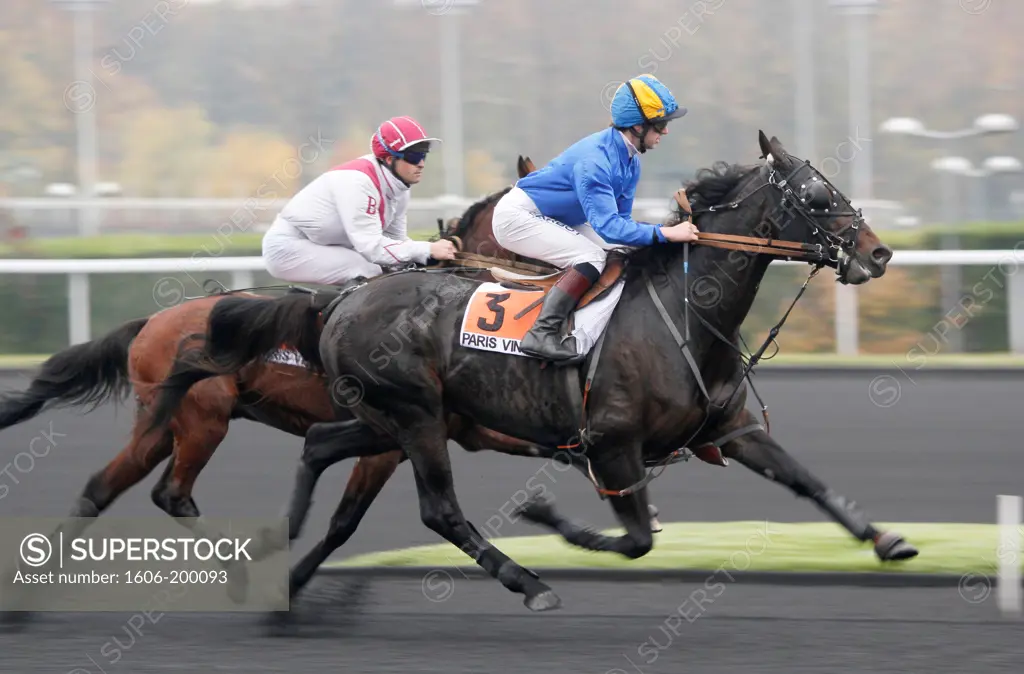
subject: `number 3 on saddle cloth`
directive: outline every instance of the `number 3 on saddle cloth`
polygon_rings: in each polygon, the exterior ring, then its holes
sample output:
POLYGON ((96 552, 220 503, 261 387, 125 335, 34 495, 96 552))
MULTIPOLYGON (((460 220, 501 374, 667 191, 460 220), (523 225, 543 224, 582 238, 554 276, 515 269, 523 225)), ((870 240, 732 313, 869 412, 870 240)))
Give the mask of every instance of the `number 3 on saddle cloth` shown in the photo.
MULTIPOLYGON (((499 281, 483 283, 474 291, 463 318, 460 335, 460 346, 532 358, 519 350, 519 344, 540 314, 542 302, 547 293, 564 272, 560 272, 546 276, 524 276, 493 267, 490 272, 499 281)), ((586 354, 595 344, 606 326, 621 295, 623 287, 620 277, 624 267, 622 259, 610 257, 602 275, 590 290, 583 296, 570 317, 569 331, 576 334, 578 344, 586 354)))

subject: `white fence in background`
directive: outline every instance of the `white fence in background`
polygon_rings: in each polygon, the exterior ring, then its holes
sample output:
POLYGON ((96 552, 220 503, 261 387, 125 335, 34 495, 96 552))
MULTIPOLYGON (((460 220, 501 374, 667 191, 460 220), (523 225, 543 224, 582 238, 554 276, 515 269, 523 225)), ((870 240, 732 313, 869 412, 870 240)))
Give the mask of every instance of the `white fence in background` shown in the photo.
MULTIPOLYGON (((227 237, 236 232, 260 233, 267 228, 289 199, 225 198, 136 198, 116 197, 95 199, 46 197, 42 198, 0 198, 0 231, 5 222, 25 228, 29 237, 45 237, 90 236, 108 233, 134 232, 217 233, 227 237), (94 220, 82 217, 88 209, 96 212, 94 220)), ((410 230, 436 230, 436 220, 460 216, 470 206, 487 196, 465 197, 444 195, 433 198, 415 198, 410 200, 408 217, 410 230)), ((669 211, 671 199, 641 199, 634 201, 634 215, 639 218, 661 220, 669 211)))
MULTIPOLYGON (((69 338, 71 345, 91 340, 89 287, 91 274, 160 273, 188 273, 231 272, 231 288, 253 287, 253 272, 265 270, 260 257, 197 257, 193 258, 94 259, 0 259, 0 274, 56 274, 67 275, 68 288, 69 338)), ((895 252, 889 266, 938 266, 949 265, 990 267, 992 276, 1004 279, 1008 294, 1008 342, 1013 353, 1024 354, 1024 273, 1018 274, 1018 268, 1024 261, 1024 249, 1004 250, 920 250, 895 252)), ((858 288, 835 283, 836 303, 835 333, 838 354, 849 355, 858 354, 858 288)), ((772 264, 803 265, 807 263, 777 261, 772 264)), ((959 308, 951 305, 948 309, 951 317, 959 308)))

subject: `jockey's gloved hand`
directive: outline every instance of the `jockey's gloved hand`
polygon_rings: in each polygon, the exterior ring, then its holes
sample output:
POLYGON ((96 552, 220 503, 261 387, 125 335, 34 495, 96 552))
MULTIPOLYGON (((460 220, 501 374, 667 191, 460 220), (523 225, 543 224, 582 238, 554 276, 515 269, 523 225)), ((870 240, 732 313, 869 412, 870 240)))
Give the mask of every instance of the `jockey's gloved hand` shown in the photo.
POLYGON ((430 257, 436 260, 449 260, 454 259, 457 252, 456 245, 449 239, 440 239, 430 244, 430 257))

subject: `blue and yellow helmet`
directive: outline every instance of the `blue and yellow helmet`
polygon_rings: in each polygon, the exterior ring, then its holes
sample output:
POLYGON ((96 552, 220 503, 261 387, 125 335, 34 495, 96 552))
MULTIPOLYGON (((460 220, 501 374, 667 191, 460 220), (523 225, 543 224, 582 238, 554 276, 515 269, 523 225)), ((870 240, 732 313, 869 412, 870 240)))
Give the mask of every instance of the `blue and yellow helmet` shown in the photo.
POLYGON ((666 122, 683 116, 687 113, 687 108, 679 106, 671 92, 657 78, 649 74, 643 74, 631 79, 619 86, 614 95, 611 106, 612 121, 615 127, 628 127, 650 123, 666 122))

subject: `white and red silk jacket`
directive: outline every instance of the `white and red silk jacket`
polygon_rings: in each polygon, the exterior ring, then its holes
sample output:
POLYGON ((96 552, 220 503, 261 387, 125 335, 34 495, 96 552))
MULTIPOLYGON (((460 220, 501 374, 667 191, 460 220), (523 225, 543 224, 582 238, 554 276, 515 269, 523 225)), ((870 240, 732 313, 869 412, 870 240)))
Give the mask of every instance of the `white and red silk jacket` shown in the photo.
POLYGON ((333 168, 319 176, 302 189, 285 205, 273 227, 281 234, 303 237, 319 245, 335 245, 353 249, 371 262, 383 266, 391 266, 412 261, 425 265, 430 255, 430 243, 410 240, 407 234, 407 212, 411 191, 370 153, 333 168))

